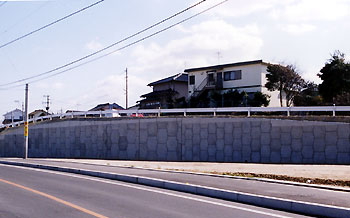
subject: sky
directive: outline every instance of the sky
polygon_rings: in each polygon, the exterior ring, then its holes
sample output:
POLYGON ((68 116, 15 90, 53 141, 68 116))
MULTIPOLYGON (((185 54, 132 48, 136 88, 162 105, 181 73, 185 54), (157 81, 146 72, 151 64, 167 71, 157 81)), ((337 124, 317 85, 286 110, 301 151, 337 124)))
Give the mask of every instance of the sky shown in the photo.
MULTIPOLYGON (((9 85, 5 84, 31 77, 54 69, 97 51, 160 21, 200 1, 201 0, 130 0, 126 1, 114 0, 106 0, 73 16, 4 47, 0 48, 0 115, 17 108, 21 108, 25 93, 25 83, 29 83, 29 111, 45 108, 45 95, 49 95, 51 100, 50 112, 57 113, 68 110, 86 111, 101 103, 117 103, 125 108, 125 70, 128 68, 129 106, 135 105, 141 95, 153 91, 146 85, 151 82, 183 72, 187 68, 200 67, 244 61, 261 60, 271 63, 294 64, 304 79, 318 83, 322 81, 316 76, 334 51, 339 50, 350 57, 350 47, 348 42, 350 35, 350 0, 230 0, 211 10, 152 37, 99 59, 46 79, 42 77, 9 85)), ((98 1, 99 0, 53 0, 0 1, 0 46, 6 43, 98 1)), ((206 0, 204 3, 156 27, 111 48, 94 57, 114 51, 187 18, 218 3, 223 0, 206 0)))

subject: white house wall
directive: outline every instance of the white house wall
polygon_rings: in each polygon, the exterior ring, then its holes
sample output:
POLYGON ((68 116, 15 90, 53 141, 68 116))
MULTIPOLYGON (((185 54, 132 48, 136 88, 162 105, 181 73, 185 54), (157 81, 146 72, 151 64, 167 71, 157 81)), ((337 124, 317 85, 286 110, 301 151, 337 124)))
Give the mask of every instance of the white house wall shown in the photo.
MULTIPOLYGON (((266 77, 267 71, 267 64, 248 64, 250 65, 229 67, 217 72, 222 72, 223 82, 223 89, 236 89, 240 91, 253 92, 261 92, 270 96, 270 102, 269 107, 280 107, 279 93, 280 92, 276 91, 271 92, 266 89, 265 85, 267 81, 266 77), (231 71, 235 71, 240 69, 242 72, 242 79, 238 80, 234 80, 224 81, 224 72, 231 71)), ((189 77, 195 75, 195 85, 188 85, 188 97, 190 97, 194 92, 201 84, 207 77, 207 71, 211 70, 204 70, 200 71, 188 72, 189 77)), ((284 106, 287 104, 284 97, 283 102, 284 106)))

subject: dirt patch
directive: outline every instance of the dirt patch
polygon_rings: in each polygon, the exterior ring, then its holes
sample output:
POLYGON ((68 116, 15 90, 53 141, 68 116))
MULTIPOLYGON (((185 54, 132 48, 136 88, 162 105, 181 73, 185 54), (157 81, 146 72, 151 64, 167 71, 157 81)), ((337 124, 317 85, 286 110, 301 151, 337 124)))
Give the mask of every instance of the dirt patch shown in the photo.
POLYGON ((321 179, 315 178, 294 177, 282 175, 263 174, 247 173, 242 173, 238 172, 234 173, 229 172, 223 173, 214 172, 210 172, 211 174, 224 175, 235 176, 253 178, 262 178, 278 180, 289 181, 302 183, 309 184, 330 185, 335 186, 350 187, 350 181, 344 180, 321 179))

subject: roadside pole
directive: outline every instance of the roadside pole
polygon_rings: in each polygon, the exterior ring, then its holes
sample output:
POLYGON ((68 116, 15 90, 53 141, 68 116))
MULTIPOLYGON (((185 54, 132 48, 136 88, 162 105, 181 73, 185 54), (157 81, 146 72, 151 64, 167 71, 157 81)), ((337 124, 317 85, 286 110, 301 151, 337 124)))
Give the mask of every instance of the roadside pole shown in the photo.
POLYGON ((24 159, 27 159, 28 157, 28 141, 29 143, 28 136, 28 84, 26 84, 25 89, 25 104, 24 121, 24 159))

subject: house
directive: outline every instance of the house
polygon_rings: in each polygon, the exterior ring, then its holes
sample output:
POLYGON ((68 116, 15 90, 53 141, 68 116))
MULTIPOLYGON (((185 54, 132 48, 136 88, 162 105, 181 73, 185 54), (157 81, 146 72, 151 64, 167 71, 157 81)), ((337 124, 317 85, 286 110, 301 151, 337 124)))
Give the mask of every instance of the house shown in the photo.
POLYGON ((139 100, 140 108, 143 109, 167 108, 182 107, 185 103, 187 98, 188 88, 188 77, 187 73, 180 73, 148 84, 148 86, 153 87, 153 91, 149 93, 145 94, 141 96, 142 100, 139 100))
POLYGON ((245 91, 250 99, 257 91, 270 96, 270 100, 269 107, 275 107, 280 106, 279 99, 279 91, 269 92, 265 86, 267 81, 266 76, 268 63, 266 63, 261 60, 252 61, 233 63, 196 68, 186 69, 184 72, 188 73, 188 98, 194 97, 198 97, 201 95, 210 95, 210 93, 214 91, 222 94, 230 90, 241 92, 245 91))
POLYGON ((24 115, 23 111, 19 109, 15 109, 15 110, 9 112, 3 115, 4 117, 3 125, 4 124, 8 124, 14 122, 23 121, 23 115, 24 115))
MULTIPOLYGON (((125 109, 119 105, 115 103, 109 104, 111 103, 106 103, 104 104, 100 104, 93 108, 88 111, 102 111, 113 110, 111 111, 116 110, 114 111, 123 110, 125 109)), ((117 113, 107 113, 103 115, 106 117, 117 117, 121 116, 117 113)))
POLYGON ((34 119, 32 118, 36 119, 34 118, 45 116, 50 115, 48 112, 41 109, 37 110, 36 110, 28 114, 29 118, 30 119, 34 119))

